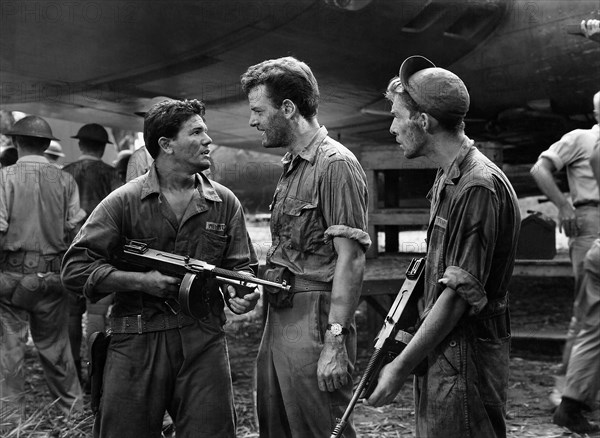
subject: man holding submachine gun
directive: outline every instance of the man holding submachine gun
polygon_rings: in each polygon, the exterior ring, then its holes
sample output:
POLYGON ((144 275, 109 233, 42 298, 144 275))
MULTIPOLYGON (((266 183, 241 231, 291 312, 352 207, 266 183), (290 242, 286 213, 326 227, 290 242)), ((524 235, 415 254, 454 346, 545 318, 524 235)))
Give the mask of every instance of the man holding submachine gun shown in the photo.
POLYGON ((94 437, 159 437, 165 409, 173 417, 178 437, 235 437, 235 416, 230 368, 224 331, 223 294, 234 312, 242 314, 253 309, 259 297, 253 287, 258 281, 252 278, 252 260, 242 206, 230 190, 204 176, 201 172, 210 167, 209 146, 211 142, 204 119, 205 106, 197 100, 186 101, 170 100, 155 104, 146 114, 144 122, 144 141, 155 162, 148 172, 114 191, 100 203, 87 220, 63 259, 62 278, 65 286, 72 292, 83 294, 93 302, 110 293, 115 293, 115 300, 109 320, 110 337, 103 376, 102 395, 94 426, 94 437), (222 294, 215 276, 228 281, 222 294))

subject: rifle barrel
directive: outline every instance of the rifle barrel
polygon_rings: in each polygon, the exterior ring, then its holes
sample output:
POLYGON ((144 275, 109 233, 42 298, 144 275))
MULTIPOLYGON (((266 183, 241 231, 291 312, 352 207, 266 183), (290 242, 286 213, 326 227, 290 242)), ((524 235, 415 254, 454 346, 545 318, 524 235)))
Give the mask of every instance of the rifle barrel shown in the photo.
POLYGON ((343 432, 358 400, 362 394, 364 389, 369 383, 373 376, 374 371, 378 370, 378 363, 383 353, 383 349, 376 349, 370 359, 366 369, 357 387, 354 392, 351 400, 342 417, 338 422, 331 435, 330 438, 339 438, 343 432))

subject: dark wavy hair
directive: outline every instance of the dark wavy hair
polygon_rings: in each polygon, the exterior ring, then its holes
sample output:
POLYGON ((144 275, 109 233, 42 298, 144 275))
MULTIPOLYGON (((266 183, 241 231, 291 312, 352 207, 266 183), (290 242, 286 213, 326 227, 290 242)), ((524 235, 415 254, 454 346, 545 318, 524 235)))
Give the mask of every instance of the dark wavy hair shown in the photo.
POLYGON ((160 148, 158 141, 160 137, 173 138, 177 135, 182 125, 194 115, 200 115, 204 120, 205 111, 205 107, 202 101, 194 99, 192 100, 166 100, 153 105, 144 116, 144 139, 146 147, 151 156, 155 159, 157 158, 160 148))
POLYGON ((297 107, 301 115, 307 119, 315 117, 318 111, 319 91, 317 82, 311 70, 306 63, 300 61, 293 57, 285 57, 264 61, 249 68, 241 77, 242 90, 248 95, 251 90, 260 85, 265 85, 274 106, 280 107, 284 99, 290 99, 297 107))

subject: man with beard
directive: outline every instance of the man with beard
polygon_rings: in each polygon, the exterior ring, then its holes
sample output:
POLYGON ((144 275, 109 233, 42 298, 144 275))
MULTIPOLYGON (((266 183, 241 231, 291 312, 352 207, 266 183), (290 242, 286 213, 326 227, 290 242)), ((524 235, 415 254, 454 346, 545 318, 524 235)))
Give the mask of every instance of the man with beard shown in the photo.
POLYGON ((520 216, 516 195, 507 178, 492 162, 479 152, 464 132, 464 119, 469 107, 469 94, 461 78, 444 69, 437 68, 426 58, 415 56, 407 59, 401 66, 399 76, 392 79, 387 89, 387 98, 392 101, 393 122, 390 129, 407 158, 426 157, 440 166, 433 188, 428 196, 431 202, 430 222, 427 233, 427 256, 424 286, 424 309, 420 316, 420 325, 414 337, 398 357, 381 370, 377 387, 367 402, 377 407, 392 402, 413 369, 427 357, 428 368, 424 375, 415 378, 415 406, 417 436, 460 438, 469 437, 506 437, 505 408, 507 390, 510 330, 507 302, 507 287, 512 274, 520 225, 520 216))
MULTIPOLYGON (((211 310, 196 319, 182 312, 176 300, 180 279, 156 271, 136 272, 121 270, 112 258, 128 240, 141 241, 154 249, 199 259, 222 268, 250 273, 250 254, 242 206, 232 192, 223 186, 206 178, 201 172, 210 166, 209 147, 211 142, 204 119, 205 106, 197 100, 185 101, 172 100, 158 103, 150 109, 144 119, 144 138, 149 151, 155 160, 147 173, 115 190, 102 201, 87 220, 64 257, 62 269, 63 282, 72 292, 82 293, 93 302, 111 293, 116 293, 109 321, 111 336, 107 354, 102 396, 94 427, 94 436, 128 438, 160 436, 165 408, 175 422, 178 437, 235 438, 235 416, 229 362, 223 325, 224 321, 223 304, 214 285, 205 287, 204 292, 209 294, 211 310)), ((227 286, 232 310, 243 314, 253 308, 259 296, 258 292, 251 292, 243 298, 235 296, 240 287, 227 286)))
MULTIPOLYGON (((317 118, 319 92, 317 82, 308 66, 291 56, 262 62, 249 68, 241 77, 242 88, 248 96, 251 114, 250 125, 263 132, 262 144, 266 148, 285 148, 287 152, 283 159, 283 171, 276 189, 271 207, 272 246, 268 252, 266 278, 287 280, 292 285, 291 294, 267 292, 269 300, 268 317, 257 359, 257 407, 261 437, 320 437, 329 435, 350 399, 352 391, 352 373, 356 356, 356 330, 354 315, 361 291, 366 251, 370 244, 367 228, 367 189, 366 176, 353 154, 342 145, 329 137, 325 127, 320 127, 317 118)), ((354 427, 350 424, 344 436, 355 437, 354 427)))

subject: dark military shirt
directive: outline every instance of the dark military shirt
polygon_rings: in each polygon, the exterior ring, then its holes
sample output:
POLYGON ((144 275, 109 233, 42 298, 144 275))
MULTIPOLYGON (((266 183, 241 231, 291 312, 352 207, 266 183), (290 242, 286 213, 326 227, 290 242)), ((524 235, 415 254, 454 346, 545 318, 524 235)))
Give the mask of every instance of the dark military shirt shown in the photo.
POLYGON ((446 286, 450 287, 469 303, 471 315, 480 313, 488 304, 505 307, 507 303, 501 299, 507 294, 507 288, 513 269, 520 226, 520 214, 516 194, 503 172, 473 146, 473 141, 466 139, 457 157, 446 174, 440 168, 433 187, 428 196, 432 205, 427 237, 428 248, 425 276, 425 314, 429 311, 446 286))
POLYGON ((64 166, 63 170, 71 174, 77 183, 79 190, 81 208, 89 215, 104 198, 115 189, 121 185, 117 170, 113 167, 97 158, 83 155, 79 160, 64 166))
MULTIPOLYGON (((95 293, 95 287, 115 270, 113 255, 117 254, 126 241, 135 240, 146 244, 151 248, 198 259, 225 269, 250 271, 250 251, 242 205, 230 190, 200 174, 196 174, 197 188, 183 216, 179 222, 160 190, 156 169, 153 164, 150 171, 114 191, 98 205, 75 238, 63 260, 62 277, 64 286, 76 293, 82 293, 95 301, 103 296, 95 293)), ((156 314, 169 312, 163 299, 141 292, 116 293, 112 315, 116 316, 143 315, 144 321, 156 314)))

